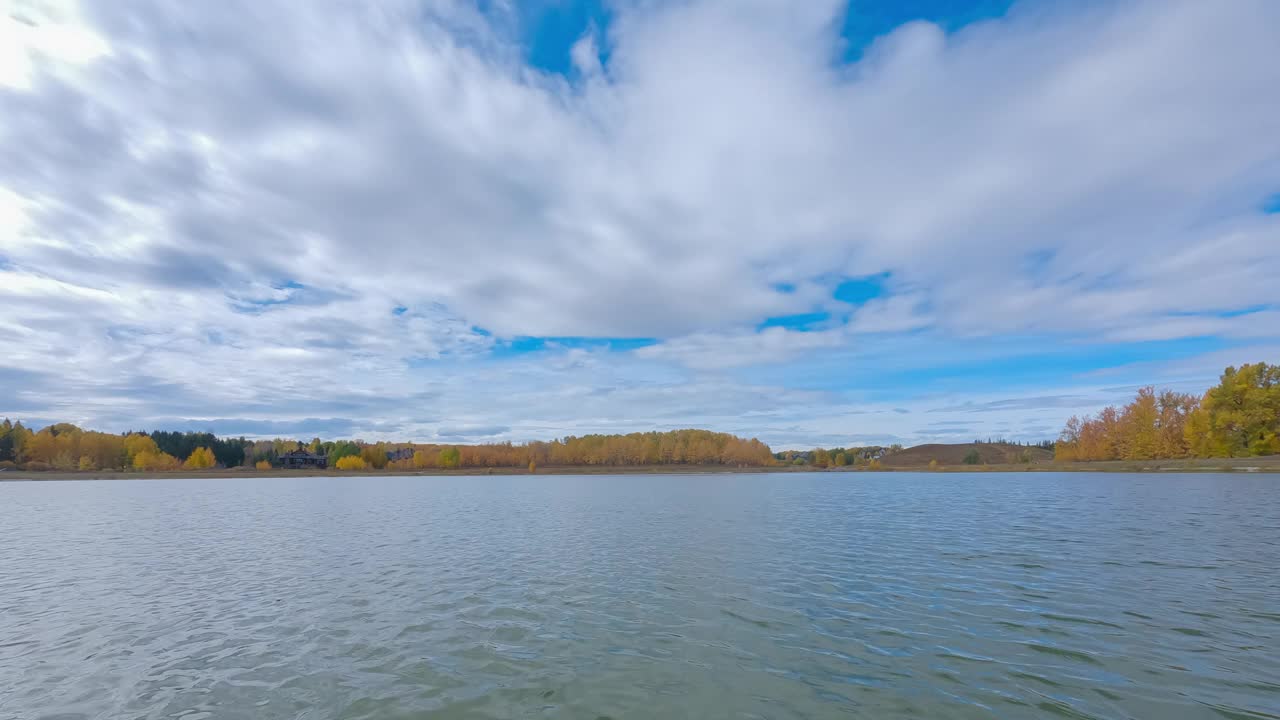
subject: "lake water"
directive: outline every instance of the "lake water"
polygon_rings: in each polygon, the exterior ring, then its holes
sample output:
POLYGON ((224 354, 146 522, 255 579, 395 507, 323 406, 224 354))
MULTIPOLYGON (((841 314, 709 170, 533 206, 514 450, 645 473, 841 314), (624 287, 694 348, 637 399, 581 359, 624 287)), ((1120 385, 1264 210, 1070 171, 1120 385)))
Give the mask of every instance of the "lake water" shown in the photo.
POLYGON ((898 474, 319 478, 0 483, 0 718, 218 718, 1021 718, 1266 718, 1280 716, 1280 475, 898 474))

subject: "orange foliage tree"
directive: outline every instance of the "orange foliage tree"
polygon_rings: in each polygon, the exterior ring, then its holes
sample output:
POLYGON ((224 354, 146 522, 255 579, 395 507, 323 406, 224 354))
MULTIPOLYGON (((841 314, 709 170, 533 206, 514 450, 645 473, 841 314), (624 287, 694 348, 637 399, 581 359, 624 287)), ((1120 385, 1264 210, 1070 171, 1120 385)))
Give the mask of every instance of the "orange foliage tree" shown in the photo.
POLYGON ((1280 454, 1280 367, 1259 363, 1225 370, 1218 385, 1212 388, 1201 398, 1168 390, 1158 392, 1150 386, 1140 389, 1133 401, 1121 408, 1107 407, 1096 416, 1073 417, 1068 420, 1055 446, 1055 460, 1062 461, 1136 460, 1196 457, 1223 457, 1280 454))

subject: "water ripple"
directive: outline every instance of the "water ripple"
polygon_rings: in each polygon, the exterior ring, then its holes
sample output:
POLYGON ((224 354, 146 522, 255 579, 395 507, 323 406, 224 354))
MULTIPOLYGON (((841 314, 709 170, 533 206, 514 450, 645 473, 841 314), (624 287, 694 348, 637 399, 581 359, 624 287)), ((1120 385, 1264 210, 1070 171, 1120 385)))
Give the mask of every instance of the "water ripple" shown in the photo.
POLYGON ((1277 718, 1280 705, 1280 487, 1272 478, 1239 476, 983 475, 890 475, 318 479, 0 483, 0 717, 20 720, 150 718, 673 718, 953 717, 958 718, 1277 718))

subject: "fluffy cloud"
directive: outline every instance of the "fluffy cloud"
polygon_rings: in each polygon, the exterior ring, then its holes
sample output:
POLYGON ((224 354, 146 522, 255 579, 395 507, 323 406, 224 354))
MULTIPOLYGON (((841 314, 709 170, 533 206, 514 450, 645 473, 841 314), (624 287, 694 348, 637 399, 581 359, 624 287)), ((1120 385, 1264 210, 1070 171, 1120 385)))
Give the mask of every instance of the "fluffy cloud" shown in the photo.
MULTIPOLYGON (((909 23, 880 40, 853 66, 838 63, 840 2, 710 1, 619 4, 609 27, 591 29, 572 46, 573 78, 542 72, 524 63, 509 17, 450 0, 364 4, 132 0, 116 3, 29 3, 0 22, 0 232, 0 366, 49 375, 15 381, 0 412, 22 412, 42 401, 48 415, 119 424, 169 418, 336 418, 366 432, 536 436, 648 423, 703 424, 773 412, 788 382, 744 386, 734 368, 781 363, 913 331, 956 337, 1022 334, 1142 341, 1204 336, 1275 341, 1280 216, 1259 211, 1280 181, 1280 6, 1268 0, 1148 0, 1095 4, 1022 4, 1007 17, 947 34, 930 23, 909 23), (496 342, 512 336, 643 337, 661 341, 632 353, 572 352, 496 366, 487 357, 496 342), (831 279, 887 273, 886 295, 854 308, 831 296, 831 279), (825 310, 840 324, 815 331, 756 329, 767 317, 825 310)), ((829 427, 775 425, 779 438, 840 434, 846 397, 821 392, 804 406, 829 427)))

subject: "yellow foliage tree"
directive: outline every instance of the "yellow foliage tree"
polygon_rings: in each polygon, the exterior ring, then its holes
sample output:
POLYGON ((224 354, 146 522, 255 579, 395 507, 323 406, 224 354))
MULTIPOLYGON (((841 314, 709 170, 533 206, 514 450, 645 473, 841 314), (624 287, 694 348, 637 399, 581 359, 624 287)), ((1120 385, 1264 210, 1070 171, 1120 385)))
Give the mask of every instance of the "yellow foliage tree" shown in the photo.
POLYGON ((137 455, 144 452, 154 455, 158 455, 160 451, 154 440, 150 436, 143 434, 130 434, 124 440, 124 447, 126 463, 135 467, 137 466, 135 462, 137 455))
POLYGON ((1158 454, 1160 442, 1159 425, 1160 414, 1154 388, 1145 386, 1139 390, 1136 398, 1124 408, 1120 417, 1119 434, 1115 441, 1122 459, 1131 460, 1145 460, 1152 459, 1158 454))
POLYGON ((389 461, 388 457, 387 446, 383 443, 379 443, 374 445, 366 446, 361 449, 361 457, 364 461, 366 466, 376 469, 382 469, 386 467, 389 461))
POLYGON ((435 461, 429 454, 421 450, 414 451, 413 460, 413 465, 415 469, 423 469, 435 466, 435 461))
POLYGON ((134 456, 133 465, 135 469, 146 471, 163 471, 180 469, 181 463, 178 459, 166 453, 159 452, 155 453, 144 450, 134 456))
POLYGON ((339 459, 336 464, 336 469, 345 471, 354 470, 362 470, 366 469, 367 465, 364 459, 359 456, 347 456, 339 459))
POLYGON ((1193 454, 1205 457, 1232 457, 1280 454, 1280 367, 1259 363, 1226 368, 1218 384, 1206 393, 1199 407, 1188 420, 1183 434, 1193 454))
POLYGON ((214 467, 216 464, 216 458, 210 449, 205 447, 198 447, 193 451, 184 464, 185 469, 205 469, 214 467))
POLYGON ((929 465, 929 469, 932 471, 937 471, 939 467, 939 462, 935 459, 931 459, 929 465))

